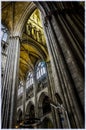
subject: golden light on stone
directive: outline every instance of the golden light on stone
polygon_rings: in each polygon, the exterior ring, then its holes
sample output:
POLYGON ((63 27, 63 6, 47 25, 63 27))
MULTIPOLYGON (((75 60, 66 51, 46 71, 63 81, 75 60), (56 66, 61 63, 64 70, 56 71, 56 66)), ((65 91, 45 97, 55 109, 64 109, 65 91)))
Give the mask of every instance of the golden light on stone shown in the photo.
POLYGON ((48 52, 46 46, 46 42, 44 34, 44 32, 41 21, 40 14, 40 12, 37 8, 31 15, 28 19, 26 23, 25 30, 25 31, 22 36, 22 42, 23 40, 23 38, 25 42, 23 42, 22 43, 20 50, 20 79, 21 77, 23 78, 30 69, 34 67, 35 63, 39 60, 43 60, 43 57, 43 56, 47 57, 44 59, 45 61, 49 61, 49 59, 48 52))

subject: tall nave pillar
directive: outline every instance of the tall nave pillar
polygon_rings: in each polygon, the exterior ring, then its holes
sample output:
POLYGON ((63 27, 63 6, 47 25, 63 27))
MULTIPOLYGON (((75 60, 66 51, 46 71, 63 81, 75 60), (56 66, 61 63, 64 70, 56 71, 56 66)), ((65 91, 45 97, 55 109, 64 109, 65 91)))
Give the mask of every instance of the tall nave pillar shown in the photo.
POLYGON ((47 45, 49 53, 51 59, 51 63, 52 69, 55 85, 55 88, 53 85, 53 88, 60 96, 63 102, 63 104, 65 108, 68 112, 69 119, 71 123, 71 127, 74 128, 83 128, 84 126, 84 9, 77 3, 79 2, 56 2, 39 2, 38 5, 40 9, 41 11, 42 9, 42 16, 43 24, 46 36, 47 41, 47 45))
POLYGON ((8 49, 7 60, 6 65, 5 72, 2 85, 2 94, 1 92, 2 96, 1 95, 2 99, 2 103, 1 112, 2 116, 1 114, 2 118, 2 128, 14 128, 16 119, 16 109, 17 101, 16 103, 17 99, 17 89, 18 83, 19 63, 20 47, 19 37, 17 36, 13 37, 13 36, 9 38, 9 45, 8 49))

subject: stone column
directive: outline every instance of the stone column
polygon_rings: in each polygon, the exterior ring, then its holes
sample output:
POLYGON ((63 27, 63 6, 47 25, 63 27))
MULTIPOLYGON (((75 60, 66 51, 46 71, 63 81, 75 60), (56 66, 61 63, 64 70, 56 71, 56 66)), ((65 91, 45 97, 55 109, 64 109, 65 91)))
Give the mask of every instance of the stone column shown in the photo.
MULTIPOLYGON (((60 97, 62 98, 63 104, 68 111, 69 116, 71 121, 71 126, 74 128, 83 128, 84 126, 84 80, 83 68, 84 64, 84 59, 83 55, 82 55, 84 51, 82 45, 83 47, 84 41, 84 33, 80 32, 80 30, 84 30, 83 27, 84 21, 82 21, 82 17, 80 13, 79 12, 79 6, 76 10, 74 3, 70 2, 71 3, 63 2, 54 3, 50 2, 44 2, 46 3, 42 3, 41 5, 45 11, 46 16, 44 18, 44 14, 42 17, 44 26, 45 34, 46 32, 47 45, 49 53, 51 59, 51 63, 52 69, 55 85, 55 91, 59 93, 60 97), (76 26, 75 22, 76 20, 77 24, 76 26), (76 18, 73 16, 77 16, 76 18), (74 17, 73 19, 71 18, 74 17)), ((83 12, 83 8, 81 11, 83 12)))
POLYGON ((2 120, 2 128, 13 128, 15 127, 16 117, 16 113, 17 101, 16 103, 17 99, 17 93, 18 81, 19 65, 20 48, 20 46, 19 37, 17 36, 15 37, 10 37, 9 40, 9 44, 7 56, 7 60, 6 64, 4 77, 3 79, 2 90, 2 94, 1 92, 2 96, 1 95, 2 99, 1 114, 2 120))

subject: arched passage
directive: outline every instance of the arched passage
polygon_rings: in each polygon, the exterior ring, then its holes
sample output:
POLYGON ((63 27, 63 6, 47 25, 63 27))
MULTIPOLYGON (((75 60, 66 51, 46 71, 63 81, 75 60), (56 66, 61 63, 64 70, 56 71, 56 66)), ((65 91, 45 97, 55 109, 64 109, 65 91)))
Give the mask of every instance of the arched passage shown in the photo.
POLYGON ((34 118, 35 117, 35 113, 34 104, 30 101, 27 106, 26 109, 26 115, 30 116, 28 117, 30 118, 34 118))
POLYGON ((39 117, 41 117, 50 112, 51 112, 51 108, 49 100, 49 97, 47 93, 45 92, 44 92, 40 95, 38 103, 38 111, 39 117))

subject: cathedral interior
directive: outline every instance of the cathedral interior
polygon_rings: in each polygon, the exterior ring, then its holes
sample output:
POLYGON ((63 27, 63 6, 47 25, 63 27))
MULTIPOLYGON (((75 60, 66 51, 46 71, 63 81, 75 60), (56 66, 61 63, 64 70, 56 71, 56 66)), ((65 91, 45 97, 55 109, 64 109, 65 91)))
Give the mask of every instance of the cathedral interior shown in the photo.
POLYGON ((70 128, 85 128, 85 104, 84 100, 85 96, 85 89, 84 84, 85 80, 84 67, 84 51, 85 33, 85 2, 79 1, 74 2, 58 1, 37 1, 39 2, 33 1, 2 1, 1 4, 1 128, 7 129, 10 128, 20 129, 23 128, 54 128, 63 128, 61 129, 70 128))

